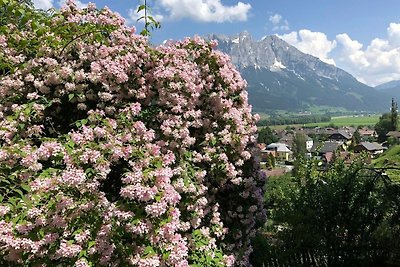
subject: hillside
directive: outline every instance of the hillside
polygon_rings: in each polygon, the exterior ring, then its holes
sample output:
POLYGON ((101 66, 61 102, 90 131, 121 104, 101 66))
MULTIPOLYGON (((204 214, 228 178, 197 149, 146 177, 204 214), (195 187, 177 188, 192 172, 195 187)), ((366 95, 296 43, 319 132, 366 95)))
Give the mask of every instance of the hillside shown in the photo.
POLYGON ((400 100, 400 80, 395 80, 376 86, 375 89, 377 89, 379 91, 384 93, 391 97, 394 97, 398 103, 400 100))
POLYGON ((373 163, 375 167, 382 168, 399 168, 399 170, 394 169, 390 170, 390 169, 386 171, 386 172, 392 180, 395 180, 400 182, 400 145, 397 145, 392 147, 379 157, 379 158, 375 159, 373 163))

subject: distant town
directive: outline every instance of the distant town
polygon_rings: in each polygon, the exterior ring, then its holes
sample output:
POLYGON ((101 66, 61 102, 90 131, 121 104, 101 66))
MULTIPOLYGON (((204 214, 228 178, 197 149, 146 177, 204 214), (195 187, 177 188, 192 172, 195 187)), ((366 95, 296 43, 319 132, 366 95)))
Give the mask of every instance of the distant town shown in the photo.
MULTIPOLYGON (((258 145, 261 150, 262 166, 267 169, 269 175, 278 175, 291 170, 296 156, 293 151, 294 146, 304 145, 305 149, 305 158, 317 157, 325 165, 330 163, 335 155, 349 162, 359 153, 367 153, 369 161, 377 157, 387 149, 389 144, 385 143, 382 144, 377 142, 378 135, 375 130, 368 127, 357 128, 353 127, 341 127, 335 128, 331 127, 297 128, 278 130, 271 130, 273 135, 272 140, 276 139, 276 142, 266 143, 260 142, 258 145), (301 144, 295 144, 295 142, 304 142, 301 144), (272 161, 271 157, 275 158, 272 161)), ((387 137, 391 137, 400 142, 400 131, 391 131, 387 133, 387 137)))

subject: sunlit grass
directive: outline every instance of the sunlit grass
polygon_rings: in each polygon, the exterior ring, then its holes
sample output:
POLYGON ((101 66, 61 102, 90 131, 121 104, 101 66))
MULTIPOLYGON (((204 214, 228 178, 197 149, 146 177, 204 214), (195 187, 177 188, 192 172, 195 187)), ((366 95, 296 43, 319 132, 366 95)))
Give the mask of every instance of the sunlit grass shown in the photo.
POLYGON ((374 126, 379 120, 380 115, 366 115, 362 116, 350 116, 332 117, 330 122, 326 122, 312 123, 304 124, 282 125, 270 126, 271 128, 279 130, 280 129, 284 129, 288 126, 293 127, 320 127, 337 126, 335 127, 352 126, 356 127, 359 126, 374 126))
MULTIPOLYGON (((378 168, 391 167, 400 168, 400 145, 397 145, 392 147, 379 157, 373 161, 373 165, 378 168)), ((392 170, 388 169, 386 172, 392 180, 395 180, 400 182, 400 170, 392 170)))

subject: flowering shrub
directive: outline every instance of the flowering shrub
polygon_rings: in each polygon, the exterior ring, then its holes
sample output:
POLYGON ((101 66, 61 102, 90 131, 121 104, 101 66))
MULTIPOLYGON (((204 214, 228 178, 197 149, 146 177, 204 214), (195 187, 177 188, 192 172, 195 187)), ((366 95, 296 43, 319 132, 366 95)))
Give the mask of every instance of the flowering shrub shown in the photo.
POLYGON ((189 39, 152 48, 145 37, 134 34, 134 29, 125 26, 123 19, 106 8, 98 11, 93 4, 79 10, 71 0, 60 11, 36 21, 27 20, 23 28, 9 25, 0 32, 0 64, 3 74, 0 79, 0 259, 1 265, 52 266, 219 266, 248 265, 248 256, 251 251, 250 238, 254 236, 256 227, 264 221, 263 188, 264 179, 253 156, 256 118, 247 102, 246 84, 224 54, 212 49, 215 45, 199 38, 189 39))

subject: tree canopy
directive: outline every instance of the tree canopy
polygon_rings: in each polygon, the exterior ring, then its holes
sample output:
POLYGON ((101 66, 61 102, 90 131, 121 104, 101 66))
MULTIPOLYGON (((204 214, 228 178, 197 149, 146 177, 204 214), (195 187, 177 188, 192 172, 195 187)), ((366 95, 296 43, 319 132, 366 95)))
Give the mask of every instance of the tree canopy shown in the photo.
POLYGON ((378 122, 375 126, 375 131, 377 132, 378 136, 378 141, 381 142, 385 141, 387 139, 386 134, 390 131, 397 131, 398 129, 398 118, 397 103, 392 98, 391 112, 389 113, 385 113, 380 117, 378 122))

